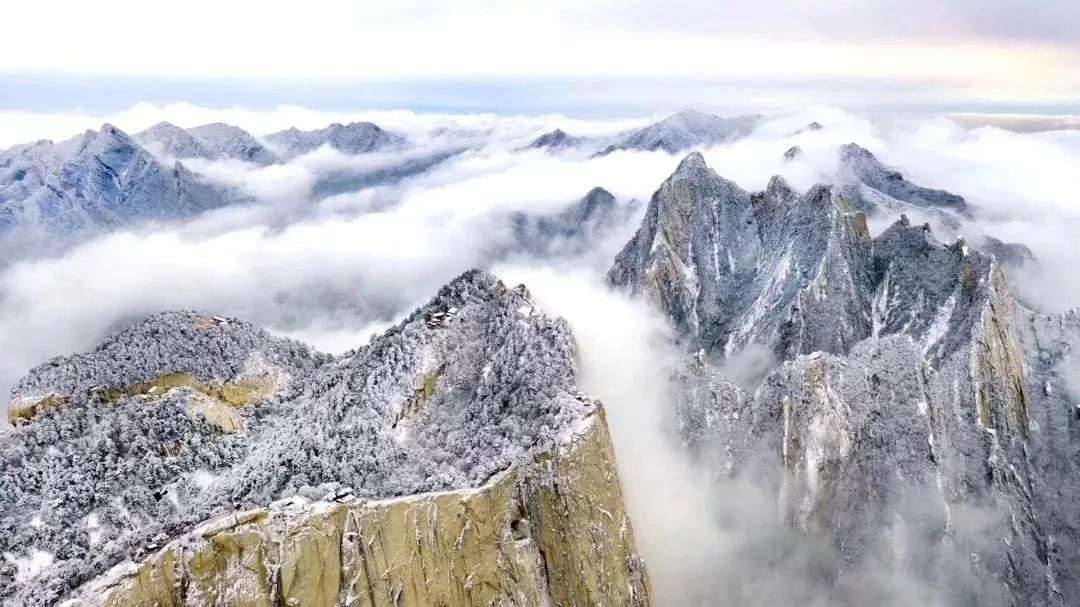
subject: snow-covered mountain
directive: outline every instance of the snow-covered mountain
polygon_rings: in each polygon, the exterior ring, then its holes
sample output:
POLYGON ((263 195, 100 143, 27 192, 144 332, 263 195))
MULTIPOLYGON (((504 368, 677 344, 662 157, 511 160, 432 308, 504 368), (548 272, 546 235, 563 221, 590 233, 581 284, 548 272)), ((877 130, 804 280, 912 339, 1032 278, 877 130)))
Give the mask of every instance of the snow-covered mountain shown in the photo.
MULTIPOLYGON (((42 362, 14 386, 8 413, 15 428, 0 435, 0 602, 15 605, 165 605, 244 603, 272 605, 407 604, 650 605, 653 593, 635 539, 601 405, 576 388, 580 348, 565 321, 543 314, 524 287, 510 287, 477 269, 452 280, 429 301, 365 346, 335 357, 238 320, 185 311, 160 313, 110 336, 95 350, 42 362)), ((621 240, 623 227, 637 228, 606 274, 609 286, 648 301, 669 323, 679 355, 666 408, 677 448, 705 474, 691 479, 708 489, 702 530, 746 520, 724 508, 752 493, 752 542, 721 540, 722 564, 687 550, 664 568, 694 579, 683 590, 690 604, 714 604, 718 593, 758 605, 765 571, 775 580, 813 581, 813 591, 770 588, 767 604, 815 597, 821 604, 1066 606, 1080 603, 1080 421, 1069 364, 1080 352, 1080 312, 1045 315, 1013 295, 1008 273, 1033 262, 1028 248, 989 237, 973 243, 952 236, 978 214, 962 196, 916 184, 854 142, 838 149, 841 173, 802 192, 777 175, 760 191, 747 191, 716 173, 696 151, 685 156, 643 209, 598 187, 559 211, 496 211, 479 219, 488 261, 578 259, 597 242, 621 240)), ((0 228, 28 226, 59 234, 186 217, 242 199, 162 157, 283 162, 326 146, 347 154, 400 150, 318 176, 315 195, 401 180, 476 147, 408 148, 406 139, 368 123, 284 131, 260 140, 225 124, 183 130, 163 122, 133 138, 108 125, 65 142, 23 144, 0 153, 0 228)), ((619 149, 659 151, 653 159, 746 136, 760 119, 682 112, 653 125, 603 141, 550 130, 527 147, 583 157, 619 149)), ((523 157, 558 166, 566 159, 524 152, 523 157)), ((796 146, 785 155, 791 168, 805 154, 796 146)), ((674 368, 657 356, 661 375, 674 368)))
POLYGON ((389 132, 370 122, 356 122, 347 124, 335 123, 323 129, 304 131, 294 128, 267 135, 266 140, 285 158, 292 158, 315 150, 323 146, 327 146, 347 154, 360 154, 379 151, 390 151, 400 149, 405 146, 406 140, 403 136, 389 132))
MULTIPOLYGON (((109 124, 62 142, 43 141, 15 146, 0 153, 0 232, 7 233, 9 242, 24 241, 30 246, 43 242, 77 241, 89 235, 146 221, 169 221, 187 219, 207 210, 252 200, 251 196, 195 175, 183 162, 187 160, 239 160, 263 167, 284 161, 245 130, 220 122, 187 129, 163 122, 132 136, 109 124)), ((377 151, 402 150, 406 139, 366 122, 346 125, 336 124, 318 131, 287 130, 267 137, 289 158, 328 145, 348 154, 362 154, 377 151)), ((363 172, 331 172, 320 176, 314 188, 317 195, 325 196, 390 181, 428 169, 461 151, 457 148, 421 154, 363 172)))
POLYGON ((15 228, 44 237, 70 237, 147 220, 172 220, 193 216, 204 211, 243 200, 237 193, 202 180, 178 161, 170 166, 162 163, 134 139, 114 126, 106 124, 98 131, 91 130, 71 140, 60 143, 44 142, 11 148, 0 155, 0 228, 9 229, 15 228))
POLYGON ((519 212, 510 217, 512 235, 510 245, 498 257, 509 253, 522 252, 541 257, 578 255, 597 242, 611 236, 614 231, 626 224, 639 212, 640 206, 637 200, 622 204, 608 191, 599 186, 588 192, 581 200, 554 215, 542 215, 519 212))
POLYGON ((473 270, 447 284, 431 301, 363 348, 333 358, 236 320, 181 312, 160 314, 112 336, 92 352, 56 359, 37 367, 15 387, 11 414, 19 426, 0 438, 0 600, 29 607, 73 599, 75 605, 223 604, 316 605, 354 604, 354 597, 372 597, 371 605, 586 604, 649 605, 649 585, 622 498, 602 407, 576 388, 575 345, 565 322, 540 312, 523 286, 510 289, 489 274, 473 270))
POLYGON ((167 122, 161 122, 135 135, 137 140, 149 149, 179 159, 198 158, 207 160, 234 159, 265 166, 281 161, 250 134, 240 128, 222 123, 214 123, 187 129, 183 129, 167 122))
POLYGON ((603 154, 618 150, 641 150, 648 151, 661 150, 672 153, 734 141, 750 134, 761 121, 763 117, 759 115, 749 115, 726 118, 691 110, 683 110, 656 123, 624 135, 599 152, 603 154))
POLYGON ((47 140, 28 144, 17 145, 0 153, 0 230, 12 229, 18 222, 18 207, 20 202, 27 199, 44 187, 47 179, 60 167, 64 160, 79 143, 79 137, 57 144, 47 140))
POLYGON ((892 214, 916 212, 927 215, 954 229, 962 218, 968 218, 972 215, 964 198, 946 191, 922 187, 909 181, 898 171, 883 164, 868 150, 854 143, 842 145, 839 151, 841 164, 841 181, 848 184, 844 191, 854 209, 872 213, 885 210, 892 214))
POLYGON ((570 135, 561 129, 556 128, 541 135, 531 142, 527 147, 529 149, 546 149, 556 151, 575 148, 585 143, 587 139, 583 137, 577 137, 570 135))
POLYGON ((591 151, 597 155, 605 155, 618 150, 664 151, 672 154, 698 148, 702 148, 735 141, 748 135, 762 122, 763 115, 747 115, 727 118, 688 109, 676 113, 650 125, 611 137, 576 137, 559 128, 542 134, 526 147, 534 149, 546 149, 554 151, 577 150, 591 151))
MULTIPOLYGON (((1064 357, 1080 348, 1080 315, 1046 315, 1027 309, 1012 296, 999 260, 962 242, 938 243, 927 225, 912 225, 904 216, 875 238, 869 234, 865 214, 851 207, 841 186, 818 185, 800 194, 775 177, 764 192, 749 193, 714 173, 697 153, 689 155, 653 196, 639 231, 618 256, 608 278, 614 286, 644 294, 667 315, 691 356, 681 377, 679 425, 692 454, 722 477, 757 484, 777 501, 776 519, 832 548, 820 553, 819 568, 829 579, 833 602, 864 605, 872 594, 856 582, 860 563, 884 562, 948 604, 1070 605, 1080 600, 1080 579, 1072 559, 1080 548, 1080 419, 1067 395, 1064 357), (751 395, 724 377, 728 363, 755 348, 767 348, 778 362, 751 395)), ((895 173, 882 185, 874 171, 861 175, 898 196, 914 195, 915 204, 962 208, 960 198, 900 182, 895 173)), ((781 559, 761 566, 800 568, 781 559)))

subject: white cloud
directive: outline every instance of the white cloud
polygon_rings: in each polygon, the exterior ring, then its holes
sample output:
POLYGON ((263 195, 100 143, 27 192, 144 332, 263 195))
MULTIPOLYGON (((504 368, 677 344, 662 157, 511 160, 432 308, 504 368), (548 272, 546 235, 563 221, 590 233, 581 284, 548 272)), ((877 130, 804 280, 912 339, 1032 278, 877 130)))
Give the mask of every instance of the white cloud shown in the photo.
POLYGON ((648 566, 657 604, 687 605, 692 595, 686 584, 702 582, 700 575, 707 561, 709 569, 722 564, 703 558, 714 553, 724 537, 712 515, 717 500, 707 471, 695 467, 665 432, 672 406, 668 391, 669 378, 678 362, 678 353, 673 349, 664 319, 646 304, 609 291, 596 277, 583 272, 556 272, 546 268, 499 266, 495 272, 511 284, 525 283, 543 311, 568 319, 579 347, 579 383, 585 391, 605 404, 627 506, 635 526, 635 539, 648 566))

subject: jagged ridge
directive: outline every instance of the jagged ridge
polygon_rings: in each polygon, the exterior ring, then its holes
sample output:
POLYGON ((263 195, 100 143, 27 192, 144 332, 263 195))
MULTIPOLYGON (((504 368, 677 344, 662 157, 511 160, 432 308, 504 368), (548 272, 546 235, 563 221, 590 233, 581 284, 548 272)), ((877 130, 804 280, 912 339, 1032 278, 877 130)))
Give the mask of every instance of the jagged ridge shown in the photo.
POLYGON ((809 536, 824 536, 836 550, 818 563, 833 581, 826 589, 834 602, 857 604, 884 598, 902 604, 905 599, 871 594, 843 576, 860 562, 884 562, 917 581, 944 603, 1070 604, 1080 597, 1080 581, 1065 555, 1080 543, 1080 517, 1071 506, 1080 486, 1080 425, 1064 388, 1062 358, 1080 344, 1077 316, 1048 317, 1030 312, 1013 299, 998 260, 959 241, 947 245, 936 242, 928 225, 913 225, 904 217, 872 239, 862 214, 851 209, 841 187, 817 185, 801 196, 775 177, 764 192, 750 194, 716 175, 698 154, 690 154, 653 197, 640 230, 617 258, 608 278, 613 284, 647 294, 669 317, 689 349, 704 349, 676 381, 680 428, 686 445, 709 468, 762 486, 777 499, 779 520, 809 536), (751 396, 721 376, 725 359, 754 344, 768 347, 783 361, 751 396))

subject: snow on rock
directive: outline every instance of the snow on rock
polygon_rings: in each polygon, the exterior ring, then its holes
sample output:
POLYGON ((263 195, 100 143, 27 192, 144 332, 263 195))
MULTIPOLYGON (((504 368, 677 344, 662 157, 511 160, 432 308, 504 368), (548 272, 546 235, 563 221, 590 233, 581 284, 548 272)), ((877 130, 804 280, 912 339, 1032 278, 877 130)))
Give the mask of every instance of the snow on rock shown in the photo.
MULTIPOLYGON (((1080 578, 1070 560, 1080 546, 1080 458, 1080 424, 1069 396, 1045 386, 1066 384, 1068 363, 1080 348, 1080 314, 1038 315, 1015 301, 997 259, 961 241, 938 243, 928 225, 913 225, 904 215, 873 239, 861 213, 851 213, 842 187, 818 185, 799 196, 775 180, 765 192, 748 194, 709 170, 699 155, 691 154, 653 196, 641 228, 616 259, 608 278, 613 285, 647 295, 669 317, 688 353, 686 367, 675 376, 676 421, 687 452, 720 477, 753 483, 775 499, 781 522, 836 549, 820 566, 837 577, 835 601, 861 605, 867 598, 842 578, 858 562, 932 563, 925 569, 903 570, 947 604, 1000 601, 1004 604, 1066 605, 1080 601, 1080 578), (750 396, 722 376, 724 362, 751 344, 770 348, 780 362, 750 396), (732 252, 737 264, 717 263, 719 248, 732 252)), ((955 200, 935 191, 914 190, 924 203, 955 200)), ((886 176, 897 195, 910 186, 886 176)))
POLYGON ((379 151, 388 151, 400 149, 405 146, 406 140, 403 136, 389 132, 370 122, 356 122, 347 124, 335 123, 323 129, 307 131, 292 128, 265 136, 266 140, 286 159, 312 152, 323 146, 327 146, 345 154, 361 154, 379 151))
POLYGON ((96 131, 90 130, 68 142, 40 142, 31 146, 17 146, 0 154, 0 231, 28 238, 36 235, 52 244, 55 239, 73 240, 99 231, 151 220, 188 218, 203 211, 250 200, 236 191, 209 183, 178 162, 164 163, 132 137, 112 125, 106 124, 96 131))
POLYGON ((428 601, 444 604, 468 604, 464 587, 484 598, 558 604, 648 604, 647 580, 627 525, 602 409, 575 388, 574 343, 564 320, 537 313, 524 316, 518 310, 534 308, 524 287, 507 288, 490 274, 472 270, 446 285, 432 300, 382 336, 344 358, 329 357, 236 320, 221 323, 191 312, 164 313, 114 335, 93 351, 43 363, 16 385, 15 395, 56 393, 67 399, 39 411, 0 439, 0 524, 11 532, 0 536, 0 550, 11 552, 29 544, 54 552, 57 560, 26 582, 0 570, 0 598, 31 607, 70 598, 70 587, 94 579, 77 594, 90 604, 151 604, 168 602, 181 587, 188 603, 208 604, 284 595, 301 604, 334 604, 349 592, 389 604, 427 584, 428 601), (362 571, 370 550, 401 562, 390 571, 362 571), (103 577, 113 566, 128 559, 139 563, 133 569, 103 577), (355 540, 356 534, 382 538, 382 547, 355 540), (177 587, 176 564, 183 562, 185 581, 177 587), (530 533, 538 533, 531 542, 505 540, 530 533), (417 495, 407 507, 393 500, 417 495), (311 571, 337 572, 314 580, 311 571), (37 528, 29 523, 36 514, 45 524, 37 528), (597 550, 612 557, 596 564, 597 550), (408 566, 420 558, 427 569, 408 566))
POLYGON ((749 115, 726 118, 691 110, 683 110, 653 124, 623 135, 599 153, 606 154, 619 150, 637 150, 650 151, 661 150, 672 154, 694 148, 710 146, 732 141, 749 135, 762 119, 761 115, 749 115))

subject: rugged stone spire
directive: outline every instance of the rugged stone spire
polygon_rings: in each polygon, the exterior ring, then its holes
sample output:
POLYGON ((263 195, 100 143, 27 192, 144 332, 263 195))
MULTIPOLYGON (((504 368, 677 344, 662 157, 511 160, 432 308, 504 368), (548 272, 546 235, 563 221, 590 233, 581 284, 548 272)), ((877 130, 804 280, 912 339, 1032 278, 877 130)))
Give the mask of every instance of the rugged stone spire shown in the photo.
POLYGON ((703 348, 710 356, 690 356, 675 393, 684 442, 706 467, 763 487, 779 503, 778 518, 795 530, 836 547, 818 566, 838 580, 833 589, 838 603, 863 604, 871 595, 842 580, 845 571, 866 560, 885 562, 911 576, 947 604, 982 603, 1065 605, 1080 599, 1080 578, 1066 555, 1080 545, 1080 511, 1061 505, 1080 498, 1080 424, 1068 396, 1064 353, 1080 345, 1080 325, 1075 314, 1052 318, 1027 311, 1013 299, 997 259, 962 242, 938 243, 928 225, 913 225, 905 216, 872 240, 862 214, 851 210, 841 188, 819 185, 798 196, 778 177, 762 192, 749 195, 707 169, 699 155, 690 155, 654 195, 642 227, 617 258, 609 276, 612 284, 647 295, 666 313, 691 353, 703 348), (769 348, 783 363, 774 368, 754 394, 748 394, 723 378, 725 360, 753 344, 769 348))

